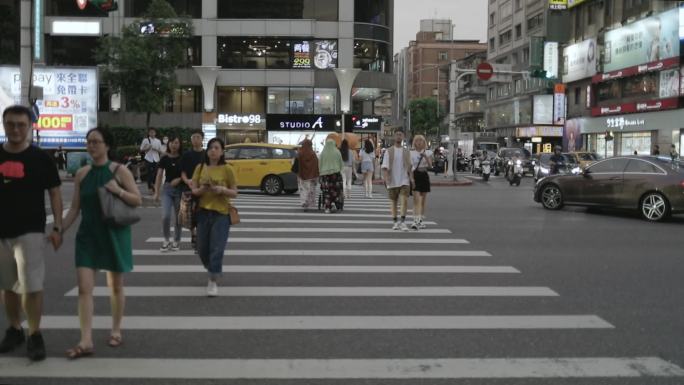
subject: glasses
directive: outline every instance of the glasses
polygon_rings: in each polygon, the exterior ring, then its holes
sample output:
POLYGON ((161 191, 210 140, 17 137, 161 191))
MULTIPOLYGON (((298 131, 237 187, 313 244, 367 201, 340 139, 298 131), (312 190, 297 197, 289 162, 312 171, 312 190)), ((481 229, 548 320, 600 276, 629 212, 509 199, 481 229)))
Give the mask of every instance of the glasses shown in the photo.
POLYGON ((24 129, 28 128, 29 125, 25 123, 17 123, 9 121, 10 122, 3 122, 3 126, 8 129, 18 128, 20 129, 24 129))
POLYGON ((100 140, 87 140, 87 145, 98 145, 104 143, 104 141, 100 140))

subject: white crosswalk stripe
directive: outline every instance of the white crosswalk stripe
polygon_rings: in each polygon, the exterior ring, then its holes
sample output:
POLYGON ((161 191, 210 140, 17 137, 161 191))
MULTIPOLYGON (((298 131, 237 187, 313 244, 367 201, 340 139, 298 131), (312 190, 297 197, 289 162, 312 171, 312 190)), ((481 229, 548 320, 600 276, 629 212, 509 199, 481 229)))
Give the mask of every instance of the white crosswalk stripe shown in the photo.
MULTIPOLYGON (((293 333, 315 334, 316 348, 304 357, 241 355, 246 347, 229 343, 225 349, 208 356, 201 344, 184 346, 174 353, 161 350, 152 354, 96 358, 71 362, 55 357, 31 366, 23 359, 0 357, 0 373, 7 378, 174 380, 249 380, 256 385, 269 380, 340 380, 349 381, 406 380, 421 383, 429 380, 526 379, 567 379, 684 377, 684 369, 659 357, 616 351, 617 357, 607 357, 604 349, 597 355, 547 357, 548 352, 518 357, 492 352, 469 354, 467 344, 453 355, 424 356, 412 354, 401 359, 404 349, 378 345, 388 356, 375 353, 370 359, 360 350, 357 357, 336 358, 337 344, 358 335, 359 343, 373 345, 376 339, 390 332, 398 344, 413 342, 426 333, 476 333, 482 341, 528 333, 544 333, 544 339, 555 333, 591 333, 591 337, 614 330, 613 320, 603 319, 600 314, 555 312, 546 305, 566 302, 562 292, 556 292, 549 281, 525 282, 531 278, 514 266, 496 263, 498 257, 474 247, 434 221, 424 221, 428 228, 409 232, 393 231, 387 197, 376 193, 373 199, 366 198, 357 185, 341 212, 327 215, 316 209, 303 212, 298 195, 268 196, 243 192, 233 203, 240 209, 242 224, 231 227, 223 268, 225 274, 216 299, 206 299, 205 270, 192 250, 185 245, 191 238, 184 236, 182 251, 160 252, 157 245, 164 240, 159 233, 137 233, 133 253, 138 263, 127 279, 125 290, 131 312, 124 317, 124 332, 153 334, 175 338, 184 334, 196 342, 213 338, 214 333, 252 334, 254 341, 280 341, 293 333), (413 310, 383 307, 383 302, 416 304, 413 310), (536 311, 527 312, 517 305, 525 303, 537 303, 536 311)), ((79 320, 75 313, 45 314, 41 326, 47 333, 78 333, 79 320)), ((112 316, 97 314, 92 327, 99 332, 111 329, 112 316)), ((93 294, 99 302, 111 292, 98 278, 93 294)), ((66 288, 65 299, 75 306, 79 288, 66 288)), ((157 210, 143 214, 158 221, 157 210)), ((147 348, 154 349, 154 341, 146 341, 147 348)))

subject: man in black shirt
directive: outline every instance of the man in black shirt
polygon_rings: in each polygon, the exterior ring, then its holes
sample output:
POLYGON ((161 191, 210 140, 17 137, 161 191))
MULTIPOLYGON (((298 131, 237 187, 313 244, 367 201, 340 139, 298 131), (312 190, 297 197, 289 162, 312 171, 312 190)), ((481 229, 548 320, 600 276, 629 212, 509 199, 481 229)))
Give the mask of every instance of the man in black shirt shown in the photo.
POLYGON ((565 159, 562 153, 562 148, 559 146, 555 146, 554 150, 554 154, 550 157, 549 161, 550 165, 550 175, 555 175, 559 173, 561 166, 565 164, 565 159))
MULTIPOLYGON (((202 161, 204 157, 204 151, 203 147, 204 133, 200 128, 192 132, 191 139, 192 149, 183 154, 181 161, 181 177, 184 194, 191 194, 190 190, 192 189, 192 179, 195 169, 202 161)), ((193 223, 191 231, 191 242, 196 251, 196 223, 193 223)))
POLYGON ((45 349, 43 339, 39 329, 42 311, 43 285, 45 270, 44 256, 46 240, 45 235, 46 217, 44 192, 48 189, 54 218, 54 225, 47 238, 56 250, 61 245, 62 217, 61 182, 54 162, 48 154, 30 144, 31 120, 31 113, 28 108, 21 106, 11 106, 4 110, 2 118, 7 140, 0 148, 0 210, 2 217, 0 224, 0 287, 3 291, 6 311, 10 326, 0 344, 0 353, 10 352, 27 340, 27 356, 32 360, 37 361, 45 358, 45 349), (21 303, 28 321, 29 336, 25 337, 21 324, 21 303))

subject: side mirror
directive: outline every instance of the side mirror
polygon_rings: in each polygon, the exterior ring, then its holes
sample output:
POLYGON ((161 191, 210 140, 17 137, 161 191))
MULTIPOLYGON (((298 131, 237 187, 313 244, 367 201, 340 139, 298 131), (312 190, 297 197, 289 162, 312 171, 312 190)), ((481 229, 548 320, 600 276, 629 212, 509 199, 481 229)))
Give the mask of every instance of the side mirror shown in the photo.
POLYGON ((582 175, 586 177, 590 175, 591 173, 590 169, 588 168, 584 168, 582 171, 582 175))

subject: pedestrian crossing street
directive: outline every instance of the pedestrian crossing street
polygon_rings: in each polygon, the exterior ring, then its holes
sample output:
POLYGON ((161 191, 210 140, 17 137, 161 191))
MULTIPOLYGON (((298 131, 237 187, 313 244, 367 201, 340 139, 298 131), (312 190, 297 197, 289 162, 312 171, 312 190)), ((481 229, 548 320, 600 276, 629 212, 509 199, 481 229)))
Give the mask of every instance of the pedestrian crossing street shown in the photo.
MULTIPOLYGON (((505 256, 495 256, 429 220, 427 230, 401 232, 392 230, 386 197, 365 198, 356 190, 342 213, 303 212, 297 196, 272 197, 243 194, 236 200, 243 222, 232 228, 224 261, 224 273, 217 298, 206 298, 206 273, 188 244, 190 234, 185 230, 182 251, 161 253, 158 227, 148 226, 149 231, 137 230, 134 245, 135 271, 126 277, 127 308, 124 323, 124 346, 116 350, 96 346, 96 356, 72 362, 51 355, 45 362, 29 364, 25 359, 0 357, 0 378, 132 380, 254 380, 253 384, 271 380, 345 380, 346 385, 375 380, 452 380, 537 379, 549 384, 558 379, 650 379, 684 377, 684 369, 660 357, 633 355, 572 355, 554 342, 577 338, 593 339, 616 330, 615 322, 598 314, 550 311, 564 306, 564 294, 549 287, 524 283, 536 280, 520 269, 503 263, 505 256), (508 349, 496 348, 498 339, 513 341, 508 349), (537 337, 550 341, 536 346, 537 337)), ((68 307, 61 314, 46 314, 41 323, 48 340, 59 332, 77 340, 79 323, 74 311, 79 290, 75 287, 63 294, 68 307)), ((108 289, 100 279, 94 293, 96 301, 95 333, 107 333, 111 325, 108 306, 108 289)), ((158 209, 143 209, 143 221, 159 221, 158 209)))

